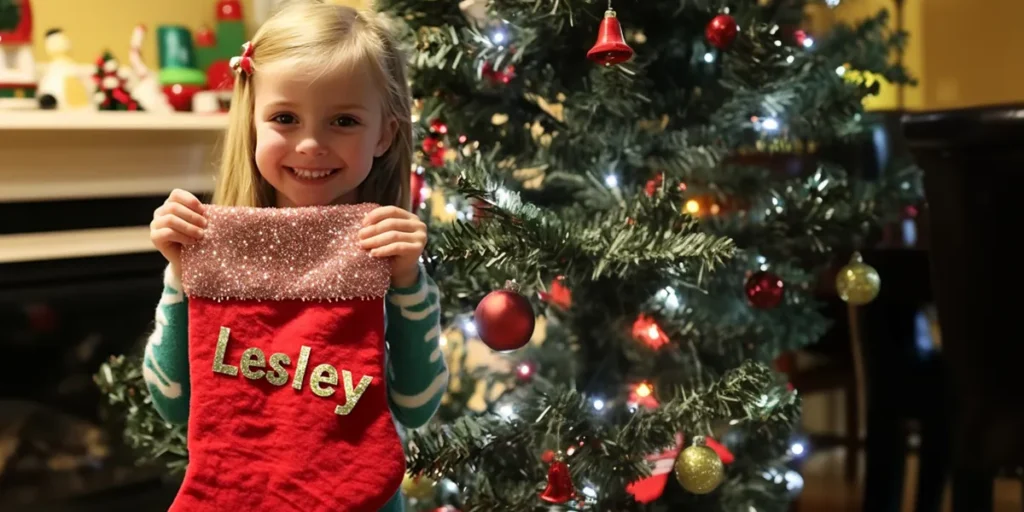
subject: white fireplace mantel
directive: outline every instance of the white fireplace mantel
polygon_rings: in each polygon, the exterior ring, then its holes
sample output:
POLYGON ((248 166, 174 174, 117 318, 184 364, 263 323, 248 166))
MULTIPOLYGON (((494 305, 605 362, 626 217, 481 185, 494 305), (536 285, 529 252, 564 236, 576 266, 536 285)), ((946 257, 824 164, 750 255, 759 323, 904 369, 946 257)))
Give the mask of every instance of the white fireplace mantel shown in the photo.
MULTIPOLYGON (((69 112, 28 110, 24 111, 0 111, 0 202, 9 203, 150 196, 167 194, 176 187, 200 194, 212 191, 217 154, 226 122, 226 115, 164 114, 129 112, 69 112)), ((43 233, 0 235, 0 263, 121 253, 151 250, 148 239, 148 226, 43 233)), ((5 223, 13 223, 16 232, 18 219, 1 219, 5 223)))

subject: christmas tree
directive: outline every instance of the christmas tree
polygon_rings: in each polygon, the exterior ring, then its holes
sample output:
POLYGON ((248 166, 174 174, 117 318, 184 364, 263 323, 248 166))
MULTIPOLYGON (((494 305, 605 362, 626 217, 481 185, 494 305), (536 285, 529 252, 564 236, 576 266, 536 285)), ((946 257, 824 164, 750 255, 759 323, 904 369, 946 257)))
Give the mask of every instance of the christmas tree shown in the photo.
POLYGON ((875 241, 879 229, 921 198, 916 167, 894 161, 877 180, 860 179, 847 150, 864 141, 864 98, 878 92, 881 82, 913 83, 891 57, 902 49, 906 34, 889 30, 887 12, 813 36, 805 31, 805 3, 782 0, 603 2, 559 2, 382 0, 377 7, 392 14, 407 43, 423 141, 414 187, 432 227, 430 262, 445 299, 447 351, 453 370, 450 392, 431 427, 408 433, 409 475, 403 487, 413 510, 547 510, 553 503, 569 510, 785 511, 801 483, 800 398, 773 364, 780 355, 817 342, 830 325, 822 310, 822 281, 854 307, 870 301, 879 290, 880 278, 855 252, 875 241))
POLYGON ((125 79, 122 75, 119 63, 109 51, 105 51, 96 62, 97 69, 93 76, 94 81, 97 86, 94 100, 100 111, 138 111, 143 110, 136 100, 132 98, 126 86, 125 79))
MULTIPOLYGON (((392 16, 408 47, 420 142, 412 185, 414 202, 432 230, 425 263, 442 290, 446 355, 452 372, 449 392, 431 425, 405 434, 409 476, 403 486, 410 510, 434 510, 445 505, 465 511, 592 510, 785 511, 798 487, 800 398, 772 364, 782 354, 815 343, 829 326, 821 310, 823 278, 852 306, 868 303, 879 290, 879 276, 856 258, 856 249, 869 246, 883 226, 921 198, 916 167, 894 162, 876 180, 863 180, 843 155, 863 137, 867 120, 862 104, 881 84, 912 82, 889 57, 902 49, 905 34, 889 31, 887 13, 812 36, 801 30, 804 2, 784 0, 602 3, 384 0, 377 7, 392 16), (847 264, 837 279, 826 271, 847 264)), ((122 419, 125 438, 147 460, 162 460, 179 471, 187 461, 183 427, 168 427, 148 404, 137 354, 112 359, 95 377, 122 419)))

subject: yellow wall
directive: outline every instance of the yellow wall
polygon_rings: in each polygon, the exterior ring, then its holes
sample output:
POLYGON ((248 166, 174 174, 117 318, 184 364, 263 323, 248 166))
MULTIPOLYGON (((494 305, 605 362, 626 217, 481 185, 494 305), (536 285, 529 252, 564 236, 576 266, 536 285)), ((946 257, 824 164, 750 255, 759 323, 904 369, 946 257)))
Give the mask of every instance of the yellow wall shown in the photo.
MULTIPOLYGON (((920 84, 904 89, 904 107, 908 109, 943 109, 1024 101, 1024 68, 1019 63, 1019 56, 1024 53, 1024 31, 1020 28, 1024 15, 1024 0, 904 0, 904 27, 911 37, 903 61, 920 84)), ((852 21, 871 15, 884 7, 890 11, 894 28, 896 10, 893 0, 842 0, 840 6, 828 13, 825 8, 815 10, 814 15, 819 18, 816 26, 827 25, 827 19, 852 21)), ((868 108, 895 108, 899 107, 896 86, 883 86, 881 95, 868 102, 868 108)))

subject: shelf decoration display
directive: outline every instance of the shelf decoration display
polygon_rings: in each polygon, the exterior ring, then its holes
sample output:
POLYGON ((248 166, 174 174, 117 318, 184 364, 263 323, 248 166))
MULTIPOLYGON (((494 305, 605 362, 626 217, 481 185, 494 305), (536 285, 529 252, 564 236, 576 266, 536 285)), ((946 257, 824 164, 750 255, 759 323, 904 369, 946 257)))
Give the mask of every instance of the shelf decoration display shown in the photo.
POLYGON ((74 110, 91 109, 94 105, 89 101, 93 87, 89 73, 83 73, 83 68, 87 67, 73 60, 70 55, 72 45, 70 40, 61 28, 52 28, 45 33, 44 47, 48 60, 39 81, 36 93, 39 108, 46 110, 74 110))
POLYGON ((191 32, 187 27, 176 25, 160 25, 157 30, 160 72, 159 81, 168 100, 176 111, 190 111, 193 96, 206 88, 206 76, 204 72, 196 67, 196 59, 191 32))
POLYGON ((164 89, 164 93, 177 111, 192 111, 194 105, 202 105, 198 110, 203 113, 209 113, 216 106, 216 110, 225 111, 228 106, 233 85, 233 77, 229 64, 231 58, 239 53, 247 37, 239 0, 217 0, 215 31, 204 25, 197 30, 194 39, 190 30, 184 26, 172 25, 159 26, 157 35, 160 58, 160 82, 164 89))
POLYGON ((23 107, 34 108, 37 87, 36 76, 36 69, 32 46, 33 21, 31 0, 0 0, 5 5, 2 10, 5 20, 11 23, 17 22, 11 30, 0 30, 0 107, 23 107))
POLYGON ((145 62, 142 55, 142 46, 147 33, 147 27, 139 23, 133 30, 130 42, 129 67, 130 82, 134 84, 132 88, 132 95, 140 106, 140 110, 157 113, 169 113, 175 110, 161 87, 160 76, 152 71, 145 62))

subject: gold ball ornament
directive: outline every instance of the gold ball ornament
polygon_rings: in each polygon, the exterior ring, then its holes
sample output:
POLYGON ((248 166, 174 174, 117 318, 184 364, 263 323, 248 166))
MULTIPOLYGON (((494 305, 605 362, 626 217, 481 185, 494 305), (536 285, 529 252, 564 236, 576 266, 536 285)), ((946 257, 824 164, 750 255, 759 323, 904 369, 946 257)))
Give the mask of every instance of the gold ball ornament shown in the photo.
POLYGON ((841 268, 836 278, 836 287, 838 295, 843 301, 856 306, 868 304, 876 298, 880 290, 881 284, 881 279, 876 269, 864 262, 859 252, 855 252, 847 265, 841 268))
POLYGON ((715 490, 724 479, 724 466, 720 458, 714 450, 704 445, 699 441, 681 451, 675 462, 676 478, 684 489, 695 494, 706 494, 715 490))
POLYGON ((406 496, 420 500, 424 500, 434 496, 434 487, 435 481, 426 476, 413 476, 406 472, 401 485, 401 490, 406 496))

